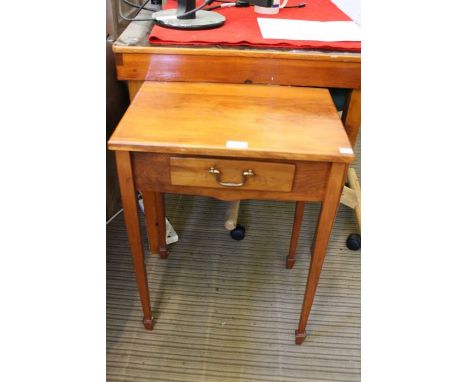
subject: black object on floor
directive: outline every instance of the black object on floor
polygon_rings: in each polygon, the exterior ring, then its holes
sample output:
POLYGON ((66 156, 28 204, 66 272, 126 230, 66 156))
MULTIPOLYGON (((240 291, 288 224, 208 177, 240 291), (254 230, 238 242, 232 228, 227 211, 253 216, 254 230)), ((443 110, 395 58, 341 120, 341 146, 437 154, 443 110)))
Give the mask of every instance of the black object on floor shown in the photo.
POLYGON ((231 237, 235 240, 240 240, 244 239, 245 235, 245 228, 239 224, 237 224, 235 229, 231 230, 230 233, 231 237))
POLYGON ((346 246, 351 250, 357 250, 361 248, 361 239, 360 234, 350 234, 347 239, 346 242, 346 246))

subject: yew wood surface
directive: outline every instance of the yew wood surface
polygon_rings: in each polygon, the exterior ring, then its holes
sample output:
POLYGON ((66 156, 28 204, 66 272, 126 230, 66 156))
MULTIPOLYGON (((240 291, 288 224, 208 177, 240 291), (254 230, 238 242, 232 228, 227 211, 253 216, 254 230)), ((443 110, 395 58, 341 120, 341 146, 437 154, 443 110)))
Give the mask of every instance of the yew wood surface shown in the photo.
POLYGON ((289 268, 293 266, 305 201, 322 200, 322 207, 316 231, 306 289, 295 339, 297 344, 301 344, 307 335, 305 330, 313 301, 348 166, 354 158, 348 136, 336 111, 328 90, 279 86, 165 82, 144 82, 134 97, 133 101, 109 142, 109 147, 115 150, 125 218, 143 312, 143 324, 150 331, 154 326, 135 197, 135 189, 140 189, 148 202, 146 222, 150 227, 148 231, 151 253, 158 252, 161 258, 167 258, 164 200, 164 192, 211 196, 226 200, 257 199, 295 200, 297 203, 289 254, 285 265, 289 268), (258 170, 281 166, 284 170, 278 172, 279 179, 267 176, 264 181, 266 189, 219 188, 217 184, 205 187, 200 184, 198 174, 200 170, 206 175, 207 169, 201 163, 212 166, 212 161, 219 167, 227 166, 232 170, 245 170, 243 165, 251 166, 258 170), (270 186, 282 181, 290 185, 293 174, 291 191, 269 190, 270 186), (226 146, 227 141, 247 141, 247 147, 233 149, 226 146), (184 185, 174 185, 173 173, 182 170, 184 185), (195 181, 193 186, 185 181, 195 181))
POLYGON ((214 156, 279 159, 316 161, 351 162, 354 158, 354 154, 341 154, 340 149, 351 150, 351 145, 327 89, 301 88, 278 86, 196 83, 154 82, 148 81, 143 84, 109 141, 109 148, 116 150, 147 151, 165 153, 206 155, 214 156), (247 142, 248 148, 232 149, 226 147, 229 141, 247 142))

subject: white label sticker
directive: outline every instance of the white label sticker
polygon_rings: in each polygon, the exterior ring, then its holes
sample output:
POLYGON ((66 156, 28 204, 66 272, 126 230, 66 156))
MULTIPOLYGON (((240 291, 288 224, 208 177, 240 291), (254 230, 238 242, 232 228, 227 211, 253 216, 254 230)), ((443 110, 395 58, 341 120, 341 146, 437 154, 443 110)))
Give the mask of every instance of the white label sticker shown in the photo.
POLYGON ((226 141, 226 147, 232 149, 247 149, 248 147, 248 142, 242 141, 226 141))
POLYGON ((339 150, 340 153, 343 154, 353 154, 353 149, 351 148, 346 148, 340 147, 339 150))

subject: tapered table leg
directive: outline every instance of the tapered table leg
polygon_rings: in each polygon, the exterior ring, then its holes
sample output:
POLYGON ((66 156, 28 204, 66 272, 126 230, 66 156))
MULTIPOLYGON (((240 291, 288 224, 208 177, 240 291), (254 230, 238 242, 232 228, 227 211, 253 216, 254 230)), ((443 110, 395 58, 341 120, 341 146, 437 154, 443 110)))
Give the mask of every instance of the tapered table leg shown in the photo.
POLYGON ((159 238, 157 216, 156 200, 155 193, 150 191, 143 191, 142 193, 143 197, 146 228, 150 250, 151 254, 157 255, 159 251, 159 238))
POLYGON ((361 123, 361 89, 352 89, 348 95, 348 96, 344 112, 342 118, 344 126, 352 147, 355 146, 361 123))
POLYGON ((333 163, 330 173, 326 191, 322 204, 313 245, 312 254, 305 293, 298 328, 295 333, 295 340, 296 344, 301 344, 307 336, 305 330, 313 302, 320 275, 326 252, 336 213, 340 204, 340 199, 346 173, 348 165, 340 163, 333 163))
POLYGON ((292 233, 290 243, 289 253, 286 259, 286 268, 291 269, 295 263, 295 259, 297 244, 304 213, 305 202, 296 202, 295 214, 292 233))
POLYGON ((165 210, 164 193, 156 192, 155 191, 156 213, 157 228, 159 240, 159 251, 160 258, 165 259, 168 257, 168 252, 166 248, 166 231, 165 214, 165 210))
POLYGON ((149 330, 153 329, 154 323, 151 308, 147 276, 144 258, 144 254, 139 223, 137 208, 136 192, 134 186, 130 155, 127 151, 116 151, 116 159, 124 216, 131 253, 141 302, 143 311, 143 319, 144 327, 149 330))

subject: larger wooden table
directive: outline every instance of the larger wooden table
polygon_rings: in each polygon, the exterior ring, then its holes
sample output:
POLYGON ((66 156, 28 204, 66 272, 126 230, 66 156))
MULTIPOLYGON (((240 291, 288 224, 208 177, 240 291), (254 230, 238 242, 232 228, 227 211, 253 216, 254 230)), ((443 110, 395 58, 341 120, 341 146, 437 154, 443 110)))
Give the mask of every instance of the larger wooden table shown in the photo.
MULTIPOLYGON (((116 61, 117 76, 119 80, 127 81, 131 100, 143 81, 168 81, 264 84, 348 89, 347 101, 342 116, 343 123, 351 143, 355 145, 361 122, 361 57, 360 53, 330 52, 311 50, 300 50, 204 47, 158 46, 150 45, 147 39, 152 26, 152 22, 132 22, 113 45, 116 61)), ((140 17, 150 14, 145 11, 140 17)))

